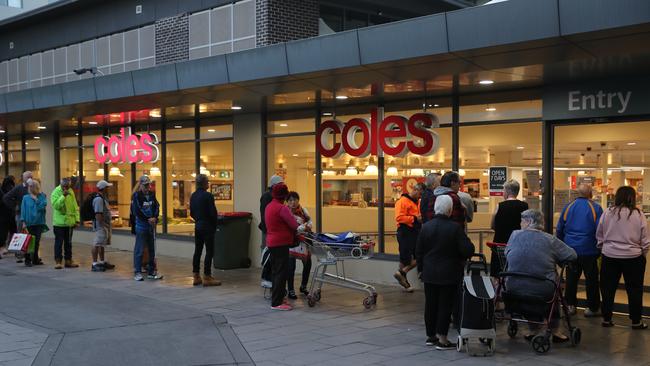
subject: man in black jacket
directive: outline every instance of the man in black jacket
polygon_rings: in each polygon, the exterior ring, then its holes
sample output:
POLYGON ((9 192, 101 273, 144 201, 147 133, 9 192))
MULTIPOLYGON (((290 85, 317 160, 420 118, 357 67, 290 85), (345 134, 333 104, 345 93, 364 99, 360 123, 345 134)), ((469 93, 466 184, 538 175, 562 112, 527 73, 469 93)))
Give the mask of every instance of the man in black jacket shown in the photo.
POLYGON ((214 195, 207 191, 209 184, 209 178, 204 174, 199 174, 196 179, 197 190, 191 195, 190 202, 190 214, 195 222, 195 249, 193 257, 193 285, 195 286, 203 284, 204 287, 221 285, 221 282, 213 278, 211 274, 212 261, 214 254, 214 246, 215 232, 218 220, 218 213, 216 208, 214 195), (204 275, 202 280, 200 274, 200 261, 204 245, 206 249, 206 253, 204 261, 204 275))
POLYGON ((264 250, 266 246, 266 236, 265 213, 266 206, 273 200, 271 192, 274 185, 281 183, 283 183, 283 177, 274 174, 269 181, 268 189, 263 193, 260 199, 260 223, 258 227, 262 232, 262 238, 261 249, 263 250, 262 259, 262 265, 261 286, 265 288, 271 288, 272 282, 270 256, 269 252, 264 250))
POLYGON ((456 345, 448 340, 447 335, 449 329, 450 319, 458 292, 458 287, 462 278, 464 261, 474 253, 474 246, 466 234, 462 226, 450 219, 453 206, 451 197, 444 195, 437 197, 435 204, 435 214, 432 219, 422 226, 416 246, 416 254, 418 270, 425 289, 425 320, 427 335, 426 345, 435 346, 439 350, 455 349, 456 345))

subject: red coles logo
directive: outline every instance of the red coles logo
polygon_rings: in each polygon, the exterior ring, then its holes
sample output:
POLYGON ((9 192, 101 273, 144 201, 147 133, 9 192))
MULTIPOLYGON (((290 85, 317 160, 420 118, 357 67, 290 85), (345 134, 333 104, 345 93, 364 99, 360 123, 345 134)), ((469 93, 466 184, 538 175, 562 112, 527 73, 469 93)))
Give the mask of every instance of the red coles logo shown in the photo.
POLYGON ((121 128, 119 135, 115 135, 108 137, 98 137, 95 142, 94 147, 95 156, 98 163, 102 164, 107 163, 153 163, 159 160, 158 137, 154 134, 146 133, 138 135, 131 133, 131 127, 121 128))
POLYGON ((355 157, 365 157, 371 154, 376 155, 382 154, 400 157, 404 156, 409 152, 418 155, 430 155, 436 152, 439 146, 439 135, 431 129, 439 127, 438 117, 430 113, 416 113, 409 118, 399 115, 390 115, 378 122, 383 114, 382 107, 372 110, 370 122, 363 118, 353 118, 346 123, 336 120, 327 120, 320 125, 317 135, 317 142, 322 156, 330 158, 336 158, 345 153, 355 157), (360 134, 360 140, 356 138, 356 134, 360 134))

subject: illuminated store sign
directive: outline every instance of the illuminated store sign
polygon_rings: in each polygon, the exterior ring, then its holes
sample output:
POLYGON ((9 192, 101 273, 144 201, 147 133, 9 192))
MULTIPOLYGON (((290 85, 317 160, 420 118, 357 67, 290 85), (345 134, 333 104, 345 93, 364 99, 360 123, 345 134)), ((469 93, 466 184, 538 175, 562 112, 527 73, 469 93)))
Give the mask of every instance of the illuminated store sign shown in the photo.
POLYGON ((369 155, 386 155, 400 157, 404 156, 409 152, 418 155, 430 155, 436 152, 439 146, 439 135, 431 129, 439 127, 438 117, 430 113, 416 113, 409 118, 399 115, 391 115, 379 120, 383 115, 383 108, 378 108, 372 111, 370 121, 363 118, 354 118, 345 123, 338 120, 327 120, 319 126, 317 138, 321 154, 325 157, 336 158, 345 153, 355 157, 365 157, 369 155), (355 137, 358 132, 362 135, 359 143, 355 137))
POLYGON ((98 163, 102 164, 107 163, 153 163, 158 161, 160 156, 158 145, 159 141, 155 134, 148 133, 138 134, 131 134, 131 127, 121 128, 119 135, 115 135, 108 137, 98 137, 95 141, 94 147, 95 157, 98 163))

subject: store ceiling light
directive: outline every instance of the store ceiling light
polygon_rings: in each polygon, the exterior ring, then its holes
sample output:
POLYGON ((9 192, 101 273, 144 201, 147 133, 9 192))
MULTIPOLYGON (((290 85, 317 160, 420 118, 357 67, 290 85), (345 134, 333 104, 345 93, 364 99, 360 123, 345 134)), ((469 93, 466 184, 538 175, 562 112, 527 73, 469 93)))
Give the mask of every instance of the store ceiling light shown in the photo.
POLYGON ((115 167, 111 167, 109 171, 109 176, 122 176, 122 174, 119 168, 115 167))
POLYGON ((331 112, 324 112, 323 111, 322 116, 328 116, 326 117, 333 116, 333 113, 331 112))
POLYGON ((208 132, 210 133, 214 133, 217 131, 214 129, 208 129, 208 132))
POLYGON ((35 140, 39 140, 41 138, 39 136, 35 136, 34 138, 35 140))
POLYGON ((338 100, 344 100, 348 99, 348 96, 344 95, 337 95, 336 98, 338 100))
POLYGON ((345 174, 347 176, 356 176, 358 175, 358 171, 355 166, 350 166, 346 169, 345 174))
POLYGON ((478 84, 483 85, 491 85, 495 82, 492 80, 482 80, 478 82, 480 83, 478 84))
POLYGON ((152 167, 150 170, 150 176, 154 177, 158 177, 162 175, 161 174, 160 168, 156 167, 152 167))
POLYGON ((99 123, 95 121, 89 121, 88 124, 92 125, 96 125, 99 123))
POLYGON ((627 144, 628 146, 632 146, 636 145, 636 142, 628 142, 627 144))
POLYGON ((300 155, 298 154, 292 154, 293 157, 297 157, 300 155))
POLYGON ((463 169, 459 169, 458 173, 459 173, 460 176, 464 176, 466 175, 466 171, 463 169))
POLYGON ((424 170, 420 168, 410 169, 410 175, 413 176, 424 176, 424 170))
POLYGON ((4 130, 0 130, 0 133, 4 133, 7 131, 4 130))
POLYGON ((517 146, 516 149, 521 150, 525 149, 524 148, 524 146, 517 146))
POLYGON ((242 108, 241 106, 233 105, 232 107, 231 105, 231 110, 241 110, 242 108))
POLYGON ((398 176, 398 169, 396 167, 392 166, 387 169, 387 176, 398 176))
POLYGON ((367 166, 364 171, 364 176, 369 176, 378 175, 378 168, 375 164, 371 164, 367 166))
POLYGON ((48 128, 45 126, 38 126, 39 131, 40 130, 44 130, 48 128))
POLYGON ((282 127, 288 127, 288 124, 286 123, 280 123, 279 126, 282 127))
POLYGON ((489 112, 497 111, 496 110, 496 108, 494 107, 487 107, 485 110, 489 112))
POLYGON ((438 107, 441 105, 437 104, 434 104, 433 107, 438 107))
POLYGON ((184 127, 181 125, 175 125, 174 128, 176 129, 180 129, 184 127))
POLYGON ((103 177, 104 175, 104 169, 102 168, 98 168, 96 171, 96 176, 99 177, 103 177))

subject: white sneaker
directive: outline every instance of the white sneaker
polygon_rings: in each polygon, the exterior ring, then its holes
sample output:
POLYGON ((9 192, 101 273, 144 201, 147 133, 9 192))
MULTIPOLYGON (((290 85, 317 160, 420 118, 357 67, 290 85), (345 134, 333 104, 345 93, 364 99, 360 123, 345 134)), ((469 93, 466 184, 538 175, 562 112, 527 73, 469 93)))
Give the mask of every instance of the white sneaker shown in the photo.
POLYGON ((261 287, 264 288, 268 289, 272 288, 272 282, 267 280, 261 280, 261 287))
POLYGON ((136 273, 134 276, 134 280, 137 281, 142 281, 144 280, 143 276, 139 273, 136 273))

